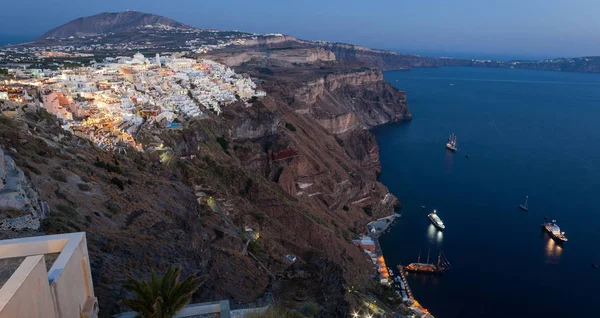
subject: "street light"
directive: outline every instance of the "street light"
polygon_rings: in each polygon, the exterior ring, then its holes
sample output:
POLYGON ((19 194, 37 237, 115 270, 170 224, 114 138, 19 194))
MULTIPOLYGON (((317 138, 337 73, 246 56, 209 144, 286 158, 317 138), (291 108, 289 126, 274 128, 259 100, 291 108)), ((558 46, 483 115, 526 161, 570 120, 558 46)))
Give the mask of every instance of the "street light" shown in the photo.
POLYGON ((352 314, 354 318, 358 318, 359 315, 358 312, 355 312, 352 314))

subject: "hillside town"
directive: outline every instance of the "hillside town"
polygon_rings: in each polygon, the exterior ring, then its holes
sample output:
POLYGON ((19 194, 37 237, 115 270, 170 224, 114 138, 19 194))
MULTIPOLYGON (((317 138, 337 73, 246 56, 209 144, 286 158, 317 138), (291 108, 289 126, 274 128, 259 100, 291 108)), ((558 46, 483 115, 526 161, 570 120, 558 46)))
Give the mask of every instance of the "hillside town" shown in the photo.
POLYGON ((196 117, 206 117, 209 111, 219 115, 224 107, 235 102, 244 102, 248 108, 252 99, 264 97, 267 93, 257 89, 256 84, 247 76, 237 74, 230 68, 211 60, 203 59, 197 60, 185 57, 177 53, 162 56, 158 53, 150 59, 139 52, 132 56, 107 57, 101 62, 93 61, 90 65, 67 69, 26 69, 21 67, 9 68, 8 73, 13 78, 2 81, 0 88, 0 99, 34 103, 39 100, 40 105, 61 120, 63 128, 70 131, 76 135, 91 140, 102 149, 113 150, 122 147, 131 146, 141 151, 143 147, 135 139, 136 134, 143 126, 168 129, 178 127, 186 120, 196 117))

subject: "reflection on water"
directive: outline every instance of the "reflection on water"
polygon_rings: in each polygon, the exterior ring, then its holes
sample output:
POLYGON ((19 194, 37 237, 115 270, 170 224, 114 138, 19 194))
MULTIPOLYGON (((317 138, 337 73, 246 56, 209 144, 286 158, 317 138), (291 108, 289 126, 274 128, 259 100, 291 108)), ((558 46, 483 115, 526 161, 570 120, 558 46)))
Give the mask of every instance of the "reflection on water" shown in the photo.
POLYGON ((446 172, 451 173, 452 171, 454 161, 455 153, 449 150, 446 150, 445 153, 445 164, 446 172))
POLYGON ((434 243, 439 245, 442 243, 443 239, 443 232, 437 229, 433 224, 429 224, 429 226, 427 230, 427 236, 430 243, 434 243))
POLYGON ((558 264, 562 253, 562 246, 556 243, 555 240, 550 237, 546 235, 545 236, 546 240, 547 238, 547 244, 545 249, 546 257, 546 263, 553 264, 558 264))

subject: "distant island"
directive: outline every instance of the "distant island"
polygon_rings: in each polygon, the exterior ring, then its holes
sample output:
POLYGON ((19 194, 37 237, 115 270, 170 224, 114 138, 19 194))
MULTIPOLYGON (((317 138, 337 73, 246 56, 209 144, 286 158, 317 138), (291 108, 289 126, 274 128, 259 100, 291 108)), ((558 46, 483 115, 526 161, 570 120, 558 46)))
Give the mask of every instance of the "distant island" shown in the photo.
MULTIPOLYGON (((134 11, 104 13, 76 19, 47 32, 34 41, 9 46, 17 51, 19 47, 42 50, 69 46, 71 51, 82 53, 99 53, 101 57, 103 50, 127 52, 133 50, 142 50, 156 48, 178 48, 198 51, 200 47, 208 47, 212 44, 221 49, 227 46, 255 47, 263 50, 301 48, 320 48, 332 52, 338 60, 357 62, 384 70, 403 70, 415 67, 465 66, 478 67, 490 67, 575 72, 600 73, 600 56, 546 59, 542 60, 514 60, 506 61, 441 57, 426 57, 413 54, 404 54, 386 50, 373 49, 362 46, 344 43, 301 40, 292 36, 277 34, 255 34, 237 31, 225 31, 200 29, 158 15, 134 11)), ((21 57, 22 62, 30 62, 36 59, 21 57)), ((6 61, 6 58, 0 58, 0 63, 6 61)))

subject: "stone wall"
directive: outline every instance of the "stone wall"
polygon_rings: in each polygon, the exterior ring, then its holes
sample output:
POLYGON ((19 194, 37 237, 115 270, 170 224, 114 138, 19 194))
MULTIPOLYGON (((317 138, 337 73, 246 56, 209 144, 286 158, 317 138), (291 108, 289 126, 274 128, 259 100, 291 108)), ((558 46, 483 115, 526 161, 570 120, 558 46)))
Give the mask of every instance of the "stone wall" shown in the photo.
POLYGON ((48 205, 42 200, 40 200, 38 192, 33 186, 21 169, 17 167, 13 159, 9 156, 5 154, 4 150, 0 147, 0 230, 40 229, 40 219, 45 217, 48 213, 48 205))

